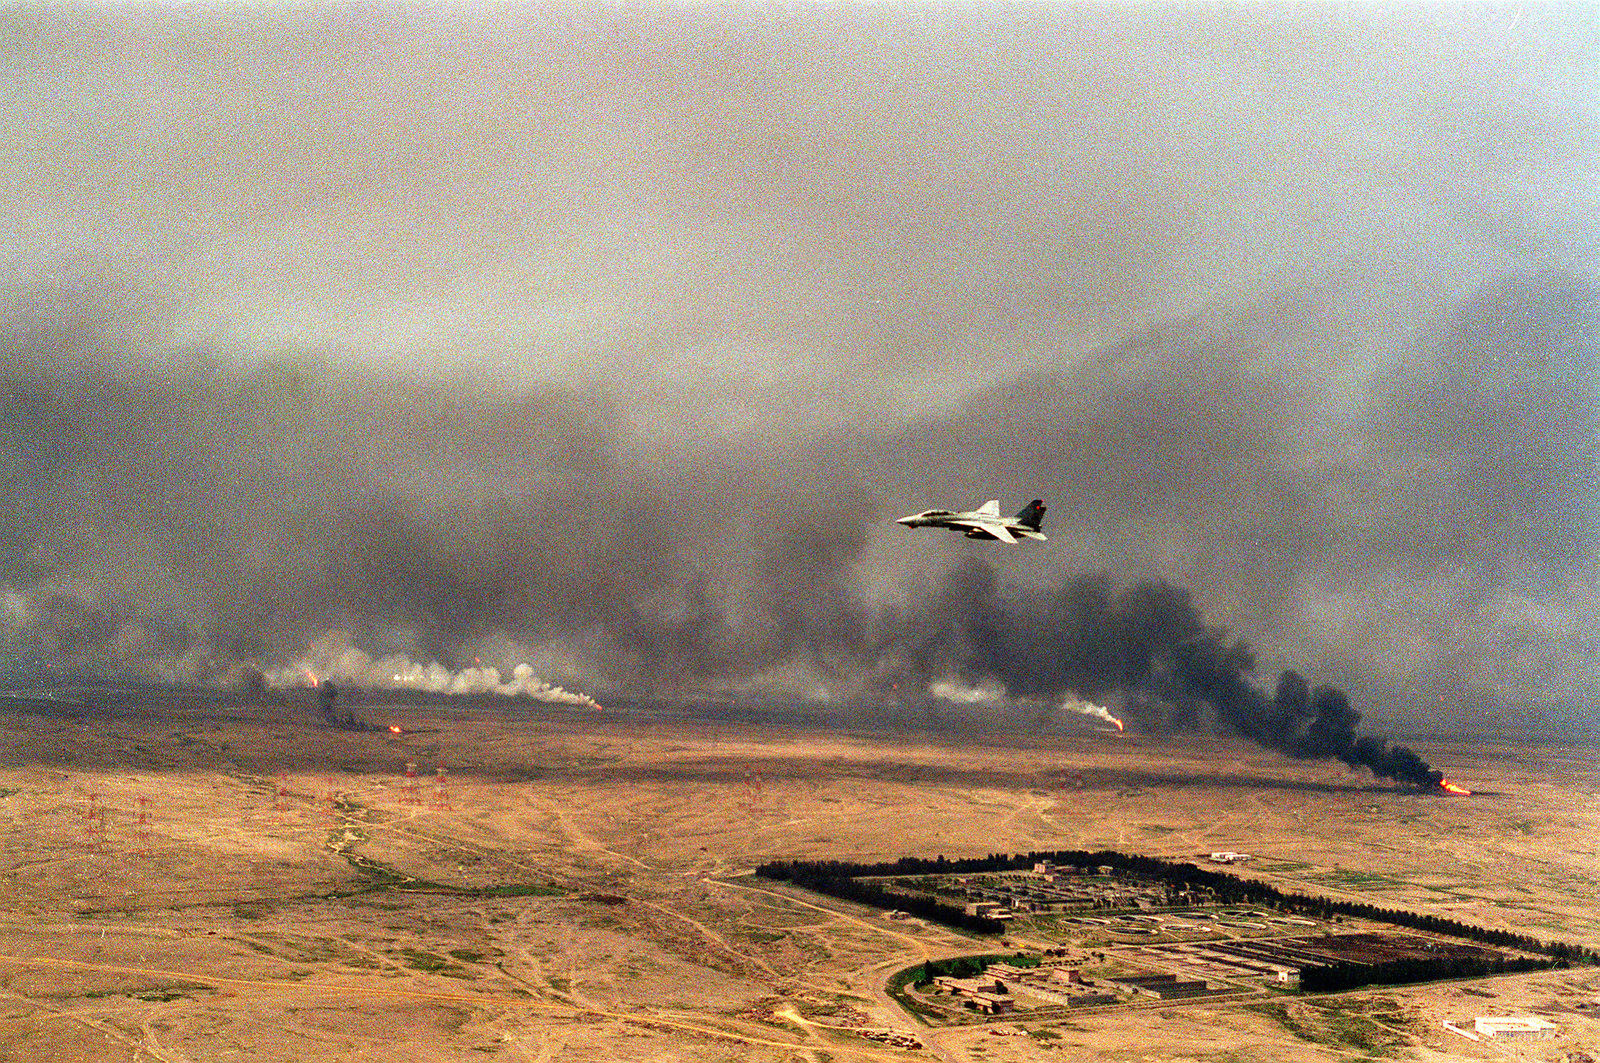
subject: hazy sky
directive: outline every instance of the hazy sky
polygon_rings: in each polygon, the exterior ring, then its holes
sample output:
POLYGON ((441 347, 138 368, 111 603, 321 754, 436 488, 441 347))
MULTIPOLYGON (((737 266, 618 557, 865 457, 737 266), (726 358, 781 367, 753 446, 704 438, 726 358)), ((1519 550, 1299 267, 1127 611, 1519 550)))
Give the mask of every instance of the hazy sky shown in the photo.
POLYGON ((462 660, 487 649, 598 690, 751 689, 858 696, 962 556, 983 558, 1004 593, 1026 597, 1082 573, 1171 580, 1275 666, 1353 685, 1367 710, 1442 725, 1550 703, 1577 720, 1600 699, 1596 304, 1598 21, 1589 4, 1411 5, 320 6, 13 6, 0 13, 0 314, 7 370, 3 450, 12 503, 0 531, 8 654, 201 678, 288 661, 333 629, 367 650, 462 660), (1009 510, 1043 496, 1051 542, 1004 549, 892 524, 902 512, 998 497, 1009 510))

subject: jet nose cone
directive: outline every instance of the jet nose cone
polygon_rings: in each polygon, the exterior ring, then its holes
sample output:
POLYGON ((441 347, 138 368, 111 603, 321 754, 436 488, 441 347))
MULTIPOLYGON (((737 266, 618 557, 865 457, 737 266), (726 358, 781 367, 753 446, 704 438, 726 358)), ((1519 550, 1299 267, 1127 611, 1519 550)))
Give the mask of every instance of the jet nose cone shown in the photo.
POLYGON ((897 519, 896 523, 906 526, 910 526, 916 518, 913 516, 908 516, 897 519))

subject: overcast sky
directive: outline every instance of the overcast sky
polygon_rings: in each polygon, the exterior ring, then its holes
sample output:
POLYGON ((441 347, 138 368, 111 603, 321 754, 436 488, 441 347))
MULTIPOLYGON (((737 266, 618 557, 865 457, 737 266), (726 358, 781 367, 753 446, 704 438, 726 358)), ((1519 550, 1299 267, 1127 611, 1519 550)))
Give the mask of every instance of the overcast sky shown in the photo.
POLYGON ((10 656, 210 679, 245 661, 279 667, 334 630, 365 650, 462 661, 489 648, 595 690, 752 689, 859 697, 906 617, 970 554, 1022 598, 1085 572, 1181 584, 1209 620, 1251 641, 1266 670, 1287 665, 1361 691, 1365 709, 1425 725, 1500 719, 1532 704, 1581 720, 1600 696, 1600 579, 1597 575, 1597 28, 1588 5, 1415 5, 320 6, 13 6, 0 13, 0 311, 8 379, 3 446, 11 497, 0 560, 10 656), (998 499, 1010 511, 1043 496, 1050 542, 1003 548, 894 525, 904 511, 998 499))

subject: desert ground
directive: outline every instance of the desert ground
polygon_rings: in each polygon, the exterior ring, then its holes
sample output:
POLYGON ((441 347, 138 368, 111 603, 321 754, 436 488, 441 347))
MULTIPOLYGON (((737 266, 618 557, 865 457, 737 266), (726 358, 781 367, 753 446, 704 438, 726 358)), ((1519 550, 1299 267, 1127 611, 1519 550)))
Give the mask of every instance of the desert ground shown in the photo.
MULTIPOLYGON (((144 695, 0 703, 0 824, 5 904, 0 912, 0 1059, 35 1061, 183 1061, 946 1060, 1270 1061, 1572 1059, 1600 1051, 1600 967, 1274 1001, 1272 1006, 1203 1002, 1098 1011, 1043 1025, 1004 1017, 958 1026, 924 1027, 885 994, 888 976, 922 959, 991 951, 996 943, 797 891, 748 875, 763 860, 809 856, 857 860, 1087 848, 1186 858, 1223 848, 1256 854, 1245 871, 1277 884, 1600 947, 1600 770, 1594 749, 1417 742, 1417 750, 1477 794, 1461 799, 1403 792, 1331 763, 1296 761, 1223 737, 1117 735, 1066 720, 1008 726, 830 721, 499 703, 358 702, 361 717, 407 733, 330 729, 304 699, 144 695), (1469 1041, 1442 1028, 1481 1015, 1533 1013, 1558 1022, 1557 1038, 1506 1045, 1469 1041)), ((1013 947, 1045 945, 1019 929, 1013 947)))

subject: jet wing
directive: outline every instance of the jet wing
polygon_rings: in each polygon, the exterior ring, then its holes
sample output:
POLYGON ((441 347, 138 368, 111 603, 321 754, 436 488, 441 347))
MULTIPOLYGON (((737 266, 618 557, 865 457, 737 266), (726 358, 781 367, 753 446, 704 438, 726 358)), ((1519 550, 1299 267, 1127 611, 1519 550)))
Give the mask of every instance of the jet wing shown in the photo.
POLYGON ((953 525, 973 532, 977 532, 991 536, 1003 542, 1015 544, 1017 540, 1004 526, 975 521, 953 521, 953 525))

